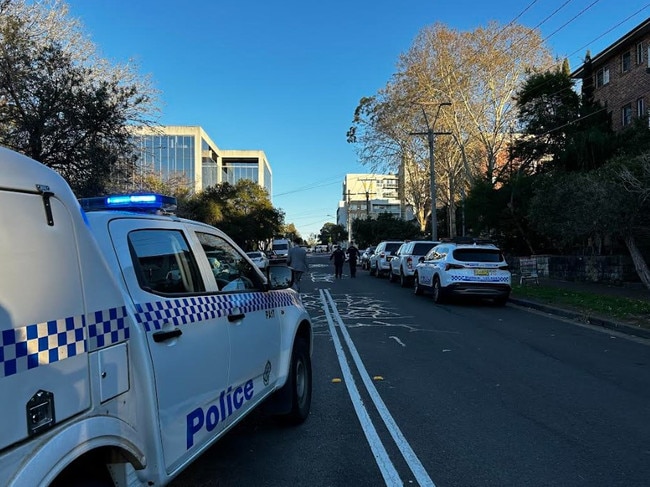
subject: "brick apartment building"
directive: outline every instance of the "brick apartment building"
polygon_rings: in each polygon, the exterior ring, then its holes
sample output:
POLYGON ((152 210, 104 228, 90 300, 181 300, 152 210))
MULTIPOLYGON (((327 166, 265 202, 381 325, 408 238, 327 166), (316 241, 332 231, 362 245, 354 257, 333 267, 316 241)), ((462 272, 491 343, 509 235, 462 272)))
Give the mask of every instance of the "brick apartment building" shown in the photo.
POLYGON ((650 17, 593 58, 587 58, 582 66, 571 74, 572 78, 582 80, 582 92, 586 95, 593 94, 593 99, 601 103, 607 110, 611 117, 612 127, 615 131, 619 131, 630 125, 635 117, 647 116, 650 108, 650 17))

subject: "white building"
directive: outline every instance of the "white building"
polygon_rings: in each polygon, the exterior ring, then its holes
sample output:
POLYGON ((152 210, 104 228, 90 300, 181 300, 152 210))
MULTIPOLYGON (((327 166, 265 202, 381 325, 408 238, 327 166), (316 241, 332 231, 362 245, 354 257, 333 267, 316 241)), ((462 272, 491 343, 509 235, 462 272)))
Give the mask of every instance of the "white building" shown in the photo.
POLYGON ((264 152, 260 150, 221 150, 200 126, 164 126, 155 128, 141 127, 133 130, 138 148, 139 165, 160 175, 163 180, 175 175, 183 175, 190 183, 195 191, 200 191, 208 187, 227 182, 233 184, 242 179, 250 179, 267 190, 270 198, 272 194, 272 170, 264 152))
POLYGON ((350 241, 352 238, 352 222, 356 219, 364 219, 368 218, 375 219, 382 213, 388 213, 404 220, 413 220, 412 209, 404 203, 400 196, 399 176, 394 174, 347 174, 343 183, 342 199, 337 210, 337 224, 344 226, 348 232, 350 241))

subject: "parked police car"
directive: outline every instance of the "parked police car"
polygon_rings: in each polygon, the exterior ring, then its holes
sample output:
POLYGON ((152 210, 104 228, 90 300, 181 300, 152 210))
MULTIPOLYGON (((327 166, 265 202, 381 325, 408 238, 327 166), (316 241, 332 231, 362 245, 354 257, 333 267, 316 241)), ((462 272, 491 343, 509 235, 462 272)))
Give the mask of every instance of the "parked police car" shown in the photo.
POLYGON ((474 239, 470 237, 459 237, 455 241, 443 242, 431 249, 420 261, 417 265, 414 272, 414 294, 422 294, 426 291, 430 291, 435 302, 440 303, 447 297, 453 296, 462 297, 489 298, 499 305, 505 305, 511 292, 511 274, 507 263, 501 251, 494 244, 474 239))
POLYGON ((17 487, 87 485, 164 485, 255 407, 262 405, 296 423, 306 420, 311 406, 311 319, 291 286, 291 271, 285 266, 270 267, 264 275, 229 237, 209 225, 181 219, 167 213, 176 202, 156 194, 95 198, 78 203, 66 182, 55 172, 22 155, 0 147, 0 356, 0 485, 17 487))

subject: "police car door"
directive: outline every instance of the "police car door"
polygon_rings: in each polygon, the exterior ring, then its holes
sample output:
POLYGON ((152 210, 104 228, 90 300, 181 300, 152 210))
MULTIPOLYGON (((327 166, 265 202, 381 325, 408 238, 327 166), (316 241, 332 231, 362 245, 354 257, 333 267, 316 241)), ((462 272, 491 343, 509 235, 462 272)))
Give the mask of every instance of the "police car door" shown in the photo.
POLYGON ((224 410, 220 406, 220 395, 227 389, 230 353, 228 322, 219 311, 215 299, 216 287, 204 278, 183 226, 173 221, 134 219, 117 219, 110 222, 110 231, 130 294, 134 301, 138 323, 145 331, 153 365, 158 405, 159 420, 165 465, 168 473, 174 470, 224 429, 224 410))
POLYGON ((228 327, 231 346, 231 357, 229 383, 224 400, 229 423, 245 413, 272 391, 277 379, 278 365, 280 350, 280 317, 274 297, 276 293, 264 291, 264 282, 260 272, 227 237, 212 233, 202 227, 195 234, 211 267, 214 278, 221 292, 217 299, 224 320, 228 327))

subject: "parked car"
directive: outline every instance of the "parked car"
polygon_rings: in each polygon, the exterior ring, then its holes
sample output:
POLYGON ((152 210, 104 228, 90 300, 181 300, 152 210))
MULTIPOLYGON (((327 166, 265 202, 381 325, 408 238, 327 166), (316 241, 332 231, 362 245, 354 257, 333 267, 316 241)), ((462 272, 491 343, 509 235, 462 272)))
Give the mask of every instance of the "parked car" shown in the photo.
POLYGON ((261 269, 266 269, 270 262, 268 256, 264 252, 260 251, 251 251, 247 253, 248 257, 261 269))
POLYGON ((374 253, 375 248, 374 246, 370 246, 365 249, 361 254, 360 261, 361 268, 364 270, 369 270, 370 268, 370 258, 374 253))
POLYGON ((370 275, 381 277, 390 271, 389 261, 392 257, 392 256, 404 242, 402 241, 382 241, 377 246, 374 253, 370 259, 370 275))
POLYGON ((440 243, 439 241, 423 240, 415 240, 404 243, 397 251, 389 262, 390 267, 389 276, 390 283, 399 280, 401 286, 405 287, 412 285, 415 268, 418 263, 420 258, 425 256, 434 246, 440 243))
POLYGON ((440 303, 446 297, 451 296, 492 298, 497 305, 505 305, 511 292, 511 274, 506 261, 500 249, 493 244, 475 240, 471 243, 466 239, 459 239, 454 242, 444 242, 432 248, 416 267, 414 275, 414 294, 422 294, 426 291, 431 293, 435 302, 440 303))

